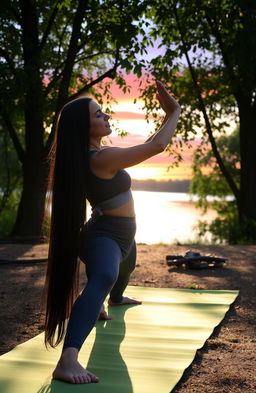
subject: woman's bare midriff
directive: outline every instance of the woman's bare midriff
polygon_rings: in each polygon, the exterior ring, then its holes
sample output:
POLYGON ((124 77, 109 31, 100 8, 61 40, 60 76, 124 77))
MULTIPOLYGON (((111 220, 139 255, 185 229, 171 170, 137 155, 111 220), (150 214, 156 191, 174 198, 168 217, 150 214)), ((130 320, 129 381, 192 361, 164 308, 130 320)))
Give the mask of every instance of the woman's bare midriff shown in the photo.
MULTIPOLYGON (((128 201, 128 202, 121 206, 110 210, 102 210, 103 214, 112 216, 129 217, 135 217, 134 201, 132 199, 128 201)), ((94 167, 94 163, 95 157, 98 154, 95 154, 91 161, 91 170, 94 175, 102 179, 111 179, 116 175, 117 171, 113 173, 108 173, 110 172, 105 170, 107 169, 105 167, 102 171, 94 167)))
POLYGON ((103 214, 112 216, 129 217, 135 217, 134 203, 133 199, 132 199, 128 201, 128 202, 121 206, 110 210, 103 210, 103 214))

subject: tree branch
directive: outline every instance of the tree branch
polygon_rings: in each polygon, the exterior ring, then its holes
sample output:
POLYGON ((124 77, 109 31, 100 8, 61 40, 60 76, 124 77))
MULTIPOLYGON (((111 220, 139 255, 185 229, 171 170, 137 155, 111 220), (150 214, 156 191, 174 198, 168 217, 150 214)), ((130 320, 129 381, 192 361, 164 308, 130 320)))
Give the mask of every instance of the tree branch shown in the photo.
MULTIPOLYGON (((82 94, 89 90, 90 88, 98 83, 107 77, 114 79, 118 65, 120 50, 119 46, 117 46, 116 51, 115 62, 113 67, 97 78, 89 83, 81 89, 76 93, 69 97, 67 101, 65 102, 68 102, 78 97, 82 94)), ((47 156, 53 141, 55 129, 56 121, 58 112, 56 112, 54 117, 52 129, 45 146, 44 152, 46 157, 46 154, 47 156)))
MULTIPOLYGON (((71 96, 70 96, 66 102, 66 103, 71 101, 76 98, 77 98, 81 95, 87 91, 93 86, 101 81, 105 78, 108 77, 113 78, 113 72, 115 72, 117 71, 113 69, 115 68, 112 68, 106 72, 105 73, 89 83, 77 92, 71 96)), ((52 129, 45 146, 45 155, 48 155, 49 150, 53 141, 54 134, 56 121, 57 111, 54 117, 52 129)))
POLYGON ((57 57, 56 66, 54 70, 51 82, 49 83, 45 89, 45 96, 47 96, 57 81, 59 80, 63 73, 63 69, 60 73, 58 73, 59 69, 63 68, 65 63, 65 60, 59 64, 59 63, 61 56, 60 57, 61 52, 61 48, 63 40, 67 27, 67 22, 60 36, 57 35, 59 39, 59 44, 57 57))
POLYGON ((240 199, 240 193, 232 177, 228 171, 219 153, 214 136, 212 130, 208 115, 207 114, 206 109, 202 95, 199 82, 195 71, 190 60, 188 53, 187 45, 184 36, 179 19, 176 7, 176 5, 172 4, 175 18, 178 30, 180 34, 182 44, 184 53, 187 61, 190 72, 194 85, 196 91, 200 109, 203 114, 207 132, 212 148, 214 154, 218 164, 222 173, 226 179, 239 205, 240 199))
POLYGON ((13 63, 12 60, 9 55, 7 51, 2 48, 0 48, 0 56, 2 56, 6 61, 9 66, 9 67, 12 72, 15 77, 16 75, 16 71, 13 63))
POLYGON ((62 80, 59 91, 56 109, 56 113, 63 106, 68 97, 68 90, 73 69, 74 63, 78 50, 78 40, 80 35, 80 31, 86 9, 88 5, 88 0, 80 0, 74 17, 71 36, 64 68, 62 80))
POLYGON ((90 89, 90 88, 104 79, 108 77, 112 79, 114 79, 116 74, 117 69, 119 64, 118 65, 120 51, 120 47, 118 46, 117 45, 115 57, 115 61, 114 66, 96 79, 89 83, 77 92, 71 96, 69 97, 68 102, 78 97, 90 89))
POLYGON ((12 13, 16 20, 20 25, 21 27, 22 25, 22 21, 21 17, 18 12, 17 9, 18 8, 14 5, 12 6, 11 4, 10 7, 12 13))
POLYGON ((56 107, 55 114, 53 121, 52 129, 45 146, 44 152, 47 156, 53 141, 58 112, 61 108, 67 101, 68 97, 68 90, 72 73, 75 60, 78 50, 78 41, 80 34, 80 30, 86 9, 88 5, 88 0, 79 0, 75 15, 73 20, 72 31, 67 54, 65 62, 65 66, 62 75, 62 80, 60 86, 56 107))
POLYGON ((19 159, 21 163, 24 163, 25 159, 25 153, 23 148, 20 142, 17 134, 13 126, 9 116, 6 110, 2 104, 1 102, 0 104, 0 112, 3 119, 5 123, 9 133, 12 140, 17 153, 19 159))
POLYGON ((76 93, 70 97, 67 97, 69 84, 75 60, 79 48, 78 44, 78 40, 80 32, 80 29, 83 18, 88 2, 88 0, 80 0, 77 9, 74 19, 71 38, 65 64, 62 81, 59 92, 53 124, 52 129, 45 146, 45 155, 49 152, 54 136, 57 115, 61 107, 66 103, 79 96, 90 88, 94 85, 102 80, 107 77, 114 79, 118 65, 119 56, 120 52, 120 48, 119 44, 116 45, 115 62, 113 68, 112 68, 96 79, 85 86, 76 93))
POLYGON ((74 61, 74 64, 76 64, 82 61, 87 60, 91 58, 91 59, 95 57, 101 55, 105 55, 110 54, 113 52, 110 50, 108 51, 102 51, 91 54, 91 53, 86 55, 85 52, 80 54, 76 61, 74 61))
MULTIPOLYGON (((53 79, 50 81, 45 90, 45 95, 48 95, 51 90, 58 81, 62 76, 63 74, 63 69, 61 72, 57 73, 60 68, 61 70, 65 63, 65 61, 63 61, 59 66, 55 68, 53 79)), ((82 57, 78 58, 75 62, 74 60, 74 64, 76 64, 80 62, 88 59, 92 59, 94 57, 108 53, 108 52, 103 51, 105 52, 99 52, 82 57)), ((110 51, 109 53, 111 53, 110 51)))
POLYGON ((58 10, 57 3, 58 5, 59 1, 57 1, 50 17, 47 25, 45 30, 41 41, 39 45, 39 50, 41 51, 43 48, 49 35, 54 22, 55 18, 57 14, 58 10))
POLYGON ((216 19, 212 20, 210 16, 208 14, 206 9, 205 12, 205 17, 208 24, 212 32, 213 36, 215 36, 215 37, 220 49, 224 63, 230 77, 231 86, 233 87, 233 93, 236 98, 238 93, 237 82, 237 77, 236 77, 231 63, 226 53, 225 46, 223 42, 223 40, 219 30, 217 26, 216 19))
POLYGON ((77 98, 81 95, 89 90, 90 88, 104 79, 108 77, 112 79, 114 79, 115 76, 114 75, 116 71, 116 69, 115 68, 111 68, 111 69, 107 71, 96 79, 87 84, 73 95, 69 97, 67 102, 71 101, 77 98))

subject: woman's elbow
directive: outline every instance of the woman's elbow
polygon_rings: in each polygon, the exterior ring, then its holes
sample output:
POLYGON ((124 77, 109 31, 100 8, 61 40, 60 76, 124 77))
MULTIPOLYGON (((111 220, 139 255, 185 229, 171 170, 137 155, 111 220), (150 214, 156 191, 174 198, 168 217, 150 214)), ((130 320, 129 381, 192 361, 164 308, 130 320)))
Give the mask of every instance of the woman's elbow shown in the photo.
POLYGON ((155 154, 157 154, 163 152, 165 150, 166 146, 165 144, 159 141, 152 141, 154 140, 151 141, 152 145, 153 150, 154 148, 155 154))

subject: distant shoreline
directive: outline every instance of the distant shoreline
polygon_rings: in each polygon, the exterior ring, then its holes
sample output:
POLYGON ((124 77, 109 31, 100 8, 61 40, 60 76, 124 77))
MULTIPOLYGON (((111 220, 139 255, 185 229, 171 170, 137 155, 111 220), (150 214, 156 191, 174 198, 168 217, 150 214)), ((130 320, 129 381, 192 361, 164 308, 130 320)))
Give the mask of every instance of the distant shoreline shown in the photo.
POLYGON ((134 191, 145 191, 166 192, 175 192, 188 193, 189 191, 190 184, 190 180, 176 180, 162 181, 158 181, 153 179, 141 180, 133 179, 132 182, 132 187, 134 191))
MULTIPOLYGON (((191 180, 187 179, 183 180, 160 180, 150 179, 144 180, 132 179, 132 189, 135 191, 145 191, 166 192, 174 192, 189 193, 190 184, 191 180)), ((0 190, 0 195, 3 193, 1 189, 0 190)), ((20 192, 22 191, 20 190, 14 190, 20 192)))

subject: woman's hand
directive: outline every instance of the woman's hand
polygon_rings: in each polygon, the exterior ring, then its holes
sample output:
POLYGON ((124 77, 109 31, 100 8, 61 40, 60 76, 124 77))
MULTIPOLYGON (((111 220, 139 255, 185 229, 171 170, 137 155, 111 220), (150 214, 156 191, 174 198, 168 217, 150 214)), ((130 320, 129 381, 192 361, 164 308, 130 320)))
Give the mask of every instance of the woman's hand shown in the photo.
POLYGON ((175 100, 173 96, 170 95, 164 86, 160 81, 156 81, 158 91, 157 98, 159 101, 161 108, 163 109, 167 116, 168 116, 172 115, 174 111, 178 110, 181 111, 181 108, 177 101, 175 100))

